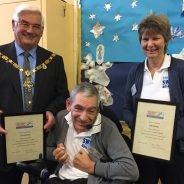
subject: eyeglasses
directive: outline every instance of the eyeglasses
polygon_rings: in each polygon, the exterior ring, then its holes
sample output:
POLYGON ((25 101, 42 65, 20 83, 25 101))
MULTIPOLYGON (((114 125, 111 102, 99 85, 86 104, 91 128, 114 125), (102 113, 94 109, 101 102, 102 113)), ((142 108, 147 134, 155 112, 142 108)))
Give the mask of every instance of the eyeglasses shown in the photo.
POLYGON ((31 24, 28 22, 24 20, 19 20, 21 21, 17 21, 18 25, 22 28, 25 29, 29 29, 30 27, 31 26, 34 32, 35 31, 40 31, 42 28, 43 27, 39 24, 31 24))

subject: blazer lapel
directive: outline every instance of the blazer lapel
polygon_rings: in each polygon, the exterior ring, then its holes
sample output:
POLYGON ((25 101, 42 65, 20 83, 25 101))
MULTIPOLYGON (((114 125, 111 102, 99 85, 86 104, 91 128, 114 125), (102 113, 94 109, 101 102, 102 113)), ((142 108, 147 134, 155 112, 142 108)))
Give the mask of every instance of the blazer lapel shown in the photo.
MULTIPOLYGON (((15 90, 15 92, 17 95, 17 96, 21 101, 22 103, 22 94, 20 82, 19 70, 14 68, 11 64, 8 63, 6 66, 7 71, 8 75, 9 77, 10 75, 10 81, 11 81, 13 86, 15 90)), ((16 48, 15 50, 14 42, 13 42, 11 43, 10 43, 5 51, 4 50, 4 55, 8 56, 13 62, 17 63, 16 48)))
MULTIPOLYGON (((44 76, 42 72, 40 71, 38 72, 36 72, 35 75, 35 84, 34 91, 33 104, 34 106, 34 102, 35 102, 38 95, 39 91, 41 88, 42 81, 44 78, 44 76)), ((38 46, 36 53, 36 66, 40 65, 45 60, 45 56, 44 51, 41 50, 43 49, 38 46)))

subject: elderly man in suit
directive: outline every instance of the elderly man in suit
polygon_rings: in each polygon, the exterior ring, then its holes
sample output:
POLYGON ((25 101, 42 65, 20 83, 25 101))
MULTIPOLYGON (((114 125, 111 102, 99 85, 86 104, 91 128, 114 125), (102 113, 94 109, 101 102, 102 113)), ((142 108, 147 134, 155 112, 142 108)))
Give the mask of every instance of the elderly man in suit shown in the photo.
MULTIPOLYGON (((47 130, 53 126, 55 122, 55 116, 58 111, 65 108, 65 102, 69 95, 66 74, 62 57, 51 52, 39 46, 38 45, 39 41, 42 36, 44 28, 44 21, 40 10, 36 7, 31 6, 27 4, 22 4, 15 8, 12 21, 12 27, 15 40, 11 43, 0 46, 0 88, 1 86, 0 95, 0 109, 2 113, 21 113, 31 111, 46 111, 46 121, 44 127, 47 130), (25 94, 26 90, 30 91, 29 100, 25 94), (24 66, 25 59, 29 64, 29 69, 24 66)), ((5 183, 20 184, 22 173, 14 166, 3 168, 2 155, 0 155, 0 179, 1 183, 5 183)), ((9 133, 0 125, 0 134, 9 133)), ((0 148, 2 145, 2 136, 0 136, 0 148)))

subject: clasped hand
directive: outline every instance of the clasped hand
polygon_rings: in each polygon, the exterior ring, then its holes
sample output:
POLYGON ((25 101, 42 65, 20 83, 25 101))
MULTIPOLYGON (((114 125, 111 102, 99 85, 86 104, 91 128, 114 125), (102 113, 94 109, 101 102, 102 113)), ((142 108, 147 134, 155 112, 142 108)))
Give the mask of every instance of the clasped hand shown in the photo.
POLYGON ((69 155, 67 154, 64 146, 63 143, 59 143, 61 144, 58 144, 56 149, 53 151, 53 155, 55 159, 56 160, 60 163, 64 164, 65 163, 69 161, 69 155))
MULTIPOLYGON (((81 148, 81 149, 75 156, 73 162, 74 167, 75 167, 80 170, 88 173, 93 174, 94 172, 95 162, 90 159, 88 154, 85 150, 81 148)), ((53 155, 56 160, 60 163, 64 164, 68 162, 69 160, 69 156, 66 152, 66 150, 63 144, 61 144, 63 143, 59 144, 55 150, 53 151, 53 155)))

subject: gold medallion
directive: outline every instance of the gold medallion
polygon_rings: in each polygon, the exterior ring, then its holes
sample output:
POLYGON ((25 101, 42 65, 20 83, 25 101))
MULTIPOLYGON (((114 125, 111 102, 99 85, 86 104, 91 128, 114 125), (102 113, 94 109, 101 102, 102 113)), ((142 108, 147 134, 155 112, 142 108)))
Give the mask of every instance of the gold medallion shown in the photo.
POLYGON ((31 90, 33 87, 33 83, 31 79, 29 78, 31 77, 26 77, 26 78, 23 85, 24 88, 27 88, 31 90))
POLYGON ((43 69, 47 69, 47 68, 46 64, 43 63, 42 65, 43 69))
POLYGON ((28 78, 31 74, 31 71, 27 70, 26 69, 25 74, 28 78))

